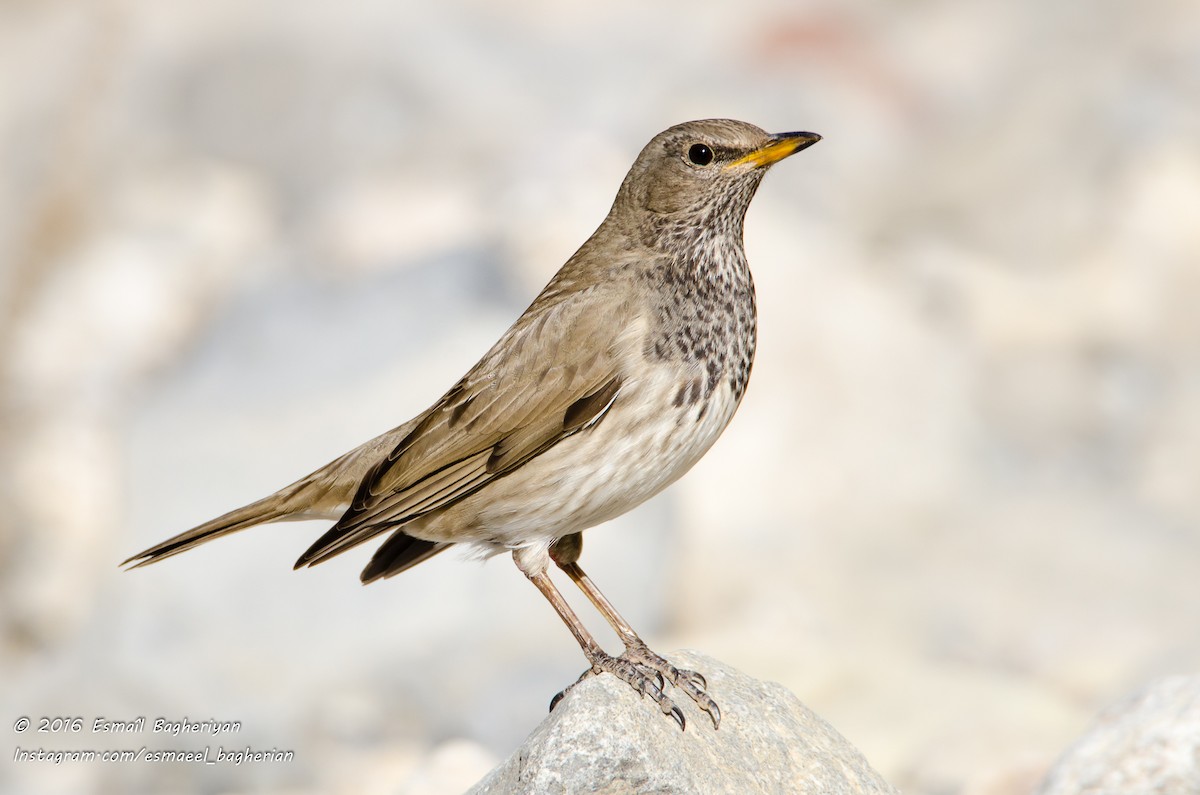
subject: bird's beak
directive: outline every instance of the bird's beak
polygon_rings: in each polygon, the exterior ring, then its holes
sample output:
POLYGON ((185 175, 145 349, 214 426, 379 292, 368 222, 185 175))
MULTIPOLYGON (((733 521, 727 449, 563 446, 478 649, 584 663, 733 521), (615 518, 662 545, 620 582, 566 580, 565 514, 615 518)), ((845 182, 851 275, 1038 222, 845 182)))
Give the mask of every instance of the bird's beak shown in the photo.
POLYGON ((809 132, 789 132, 771 135, 766 144, 729 163, 727 168, 731 168, 748 165, 758 168, 766 167, 810 146, 821 140, 821 135, 809 132))

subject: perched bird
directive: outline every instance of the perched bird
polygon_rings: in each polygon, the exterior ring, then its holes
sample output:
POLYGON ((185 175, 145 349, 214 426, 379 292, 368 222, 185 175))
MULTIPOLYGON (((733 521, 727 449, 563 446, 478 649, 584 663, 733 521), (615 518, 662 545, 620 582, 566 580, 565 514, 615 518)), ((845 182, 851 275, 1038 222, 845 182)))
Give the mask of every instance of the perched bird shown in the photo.
POLYGON ((652 699, 684 729, 684 714, 665 693, 667 680, 686 694, 719 725, 720 713, 701 674, 678 669, 648 648, 579 566, 583 531, 628 511, 678 479, 710 448, 732 418, 746 387, 755 351, 756 310, 753 284, 743 247, 743 216, 769 166, 819 141, 821 136, 803 131, 770 135, 753 125, 729 119, 681 123, 655 136, 636 158, 603 222, 484 357, 428 410, 275 493, 151 547, 124 562, 139 568, 220 537, 267 522, 313 519, 337 520, 295 563, 296 568, 318 564, 385 533, 361 577, 364 584, 397 574, 457 544, 487 556, 506 550, 569 627, 591 665, 583 676, 608 671, 652 699), (547 574, 551 560, 566 573, 614 628, 626 647, 620 657, 606 654, 577 617, 547 574))

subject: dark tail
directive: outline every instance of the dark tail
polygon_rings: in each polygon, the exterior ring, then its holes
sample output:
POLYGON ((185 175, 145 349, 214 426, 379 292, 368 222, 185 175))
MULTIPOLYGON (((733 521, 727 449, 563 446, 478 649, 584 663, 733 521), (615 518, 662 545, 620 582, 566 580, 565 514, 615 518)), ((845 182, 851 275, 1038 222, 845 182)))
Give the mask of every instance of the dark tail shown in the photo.
MULTIPOLYGON (((378 548, 361 575, 362 584, 368 584, 379 579, 393 576, 434 556, 452 545, 448 543, 427 541, 409 536, 401 530, 395 530, 383 545, 378 548)), ((301 565, 298 561, 297 568, 301 565)))

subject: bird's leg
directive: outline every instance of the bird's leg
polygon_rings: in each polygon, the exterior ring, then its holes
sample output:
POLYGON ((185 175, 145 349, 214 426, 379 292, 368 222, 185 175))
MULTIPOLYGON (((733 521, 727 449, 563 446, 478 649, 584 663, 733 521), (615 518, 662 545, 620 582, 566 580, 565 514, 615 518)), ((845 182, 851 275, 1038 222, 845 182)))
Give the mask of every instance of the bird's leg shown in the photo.
POLYGON ((607 654, 587 630, 546 573, 547 563, 543 554, 539 563, 534 556, 521 554, 526 550, 514 550, 513 557, 518 567, 546 598, 573 634, 592 666, 574 683, 555 696, 551 703, 551 711, 569 689, 590 674, 596 674, 607 671, 628 684, 641 695, 649 695, 659 706, 663 713, 672 717, 683 730, 687 724, 682 712, 654 681, 631 660, 607 654))
POLYGON ((620 657, 656 672, 660 690, 664 678, 683 691, 702 709, 710 715, 716 729, 720 724, 720 711, 717 705, 705 691, 707 686, 705 678, 698 672, 678 668, 650 649, 581 568, 577 561, 582 549, 582 534, 576 533, 559 539, 550 547, 550 557, 584 593, 617 633, 627 649, 620 657))

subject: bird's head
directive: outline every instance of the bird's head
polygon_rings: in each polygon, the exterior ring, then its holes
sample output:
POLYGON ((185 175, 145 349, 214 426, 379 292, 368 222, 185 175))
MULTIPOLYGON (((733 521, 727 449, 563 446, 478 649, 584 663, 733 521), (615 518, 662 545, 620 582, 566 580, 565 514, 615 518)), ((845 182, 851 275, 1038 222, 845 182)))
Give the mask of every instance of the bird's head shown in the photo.
POLYGON ((775 163, 819 141, 821 136, 808 132, 768 133, 753 125, 735 120, 714 119, 687 122, 672 127, 655 136, 641 152, 623 182, 614 205, 614 211, 623 211, 623 204, 637 214, 648 212, 654 215, 691 215, 712 220, 714 216, 728 217, 739 225, 751 199, 767 169, 775 163))

